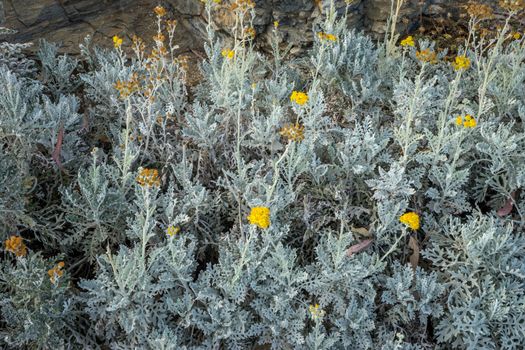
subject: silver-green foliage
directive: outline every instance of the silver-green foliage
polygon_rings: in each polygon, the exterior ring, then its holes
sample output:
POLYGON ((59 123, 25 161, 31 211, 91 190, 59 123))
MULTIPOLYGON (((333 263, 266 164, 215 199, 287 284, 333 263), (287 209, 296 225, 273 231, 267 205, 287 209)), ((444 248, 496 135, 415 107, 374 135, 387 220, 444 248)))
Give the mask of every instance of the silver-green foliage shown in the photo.
MULTIPOLYGON (((272 39, 273 59, 255 50, 250 39, 235 34, 233 44, 220 41, 209 26, 200 84, 189 88, 183 66, 169 51, 165 57, 90 47, 89 38, 81 47, 80 61, 57 55, 57 47, 43 42, 39 54, 40 81, 17 47, 0 46, 0 154, 0 238, 19 234, 29 247, 27 257, 17 257, 5 250, 0 281, 2 346, 43 348, 182 349, 250 349, 255 344, 281 349, 423 349, 436 348, 519 349, 525 341, 525 243, 523 236, 525 145, 524 139, 525 102, 519 86, 525 85, 525 39, 505 43, 506 26, 487 51, 477 39, 463 50, 472 63, 469 69, 455 71, 440 53, 432 63, 418 60, 416 50, 437 50, 434 43, 418 39, 418 47, 390 48, 344 26, 330 7, 326 16, 315 25, 316 31, 335 35, 335 41, 317 34, 307 59, 283 59, 276 28, 272 39), (54 285, 46 272, 54 265, 42 257, 63 253, 67 273, 54 285), (256 205, 270 208, 270 226, 264 230, 246 219, 256 205), (409 211, 418 212, 422 226, 413 230, 398 221, 401 215, 409 211), (472 115, 478 124, 472 129, 456 124, 456 116, 472 115), (152 183, 139 184, 145 168, 158 170, 152 183), (289 99, 293 90, 309 94, 304 106, 289 99), (289 140, 283 130, 298 126, 301 135, 289 140), (234 49, 234 56, 222 55, 222 49, 234 49), (119 91, 122 84, 133 88, 119 91)), ((212 11, 214 2, 208 1, 205 12, 212 11)), ((241 20, 250 25, 249 10, 241 20)))

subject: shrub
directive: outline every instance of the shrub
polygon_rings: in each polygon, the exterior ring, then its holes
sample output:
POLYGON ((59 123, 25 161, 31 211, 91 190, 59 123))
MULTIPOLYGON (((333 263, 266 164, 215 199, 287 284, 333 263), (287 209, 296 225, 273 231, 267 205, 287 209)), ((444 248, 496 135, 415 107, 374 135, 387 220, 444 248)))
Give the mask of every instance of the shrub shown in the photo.
MULTIPOLYGON (((175 24, 161 7, 156 8, 158 31, 152 43, 113 37, 113 49, 93 48, 88 37, 81 47, 81 57, 57 56, 57 45, 42 42, 36 63, 23 55, 20 46, 0 45, 0 191, 0 228, 4 245, 0 282, 0 344, 7 348, 75 348, 250 349, 257 345, 277 349, 519 349, 525 338, 525 244, 523 236, 525 198, 522 189, 525 177, 525 94, 525 39, 509 35, 509 19, 494 39, 484 39, 475 32, 479 19, 471 18, 469 40, 454 54, 438 49, 433 41, 389 33, 384 43, 375 43, 363 33, 348 30, 332 5, 315 25, 315 42, 307 58, 289 59, 278 42, 276 25, 271 56, 255 50, 253 36, 254 2, 237 0, 231 10, 237 20, 232 42, 222 41, 209 25, 201 81, 193 87, 186 83, 189 66, 175 55, 175 24)), ((205 2, 208 17, 222 5, 218 0, 205 2)), ((520 13, 514 7, 508 18, 520 13)))

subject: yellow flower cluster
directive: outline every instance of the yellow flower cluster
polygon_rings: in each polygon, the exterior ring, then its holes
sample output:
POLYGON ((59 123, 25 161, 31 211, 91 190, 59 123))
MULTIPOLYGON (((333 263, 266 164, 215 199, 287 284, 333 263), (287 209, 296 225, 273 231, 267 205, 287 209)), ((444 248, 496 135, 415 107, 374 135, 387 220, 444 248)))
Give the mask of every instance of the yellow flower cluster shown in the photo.
POLYGON ((23 241, 22 237, 13 235, 8 239, 5 242, 5 250, 14 254, 18 257, 22 257, 26 255, 27 253, 27 248, 23 241))
POLYGON ((122 46, 123 40, 123 39, 119 37, 116 34, 114 37, 113 35, 113 39, 114 47, 116 48, 120 48, 121 44, 122 46))
POLYGON ((280 132, 280 134, 290 141, 294 141, 299 142, 303 140, 304 138, 304 126, 299 124, 300 123, 294 123, 296 124, 291 124, 283 127, 280 132))
POLYGON ((290 97, 290 101, 294 102, 301 106, 308 102, 309 97, 308 96, 306 93, 297 91, 293 91, 290 97))
POLYGON ((167 229, 166 233, 170 236, 172 236, 172 237, 180 232, 180 228, 181 227, 177 226, 170 225, 167 229))
POLYGON ((460 55, 455 57, 455 62, 452 63, 453 66, 456 71, 463 69, 465 69, 465 70, 469 68, 471 64, 470 59, 465 56, 467 55, 460 55))
POLYGON ((320 32, 319 31, 318 36, 320 40, 325 40, 329 41, 334 42, 338 39, 337 38, 335 35, 322 32, 320 32))
POLYGON ((463 117, 461 116, 457 116, 456 121, 455 121, 458 126, 462 125, 466 128, 474 128, 477 124, 476 120, 470 115, 468 114, 463 117))
POLYGON ((314 304, 316 305, 311 305, 309 306, 309 310, 312 320, 317 320, 325 316, 325 311, 321 309, 320 308, 319 304, 314 304))
POLYGON ((513 39, 517 40, 521 39, 522 35, 521 33, 517 32, 516 32, 512 35, 513 39))
POLYGON ((413 230, 418 230, 420 227, 420 219, 418 214, 414 212, 408 212, 400 216, 399 221, 404 224, 411 228, 413 230))
POLYGON ((158 172, 158 170, 156 169, 140 168, 139 173, 139 174, 136 179, 136 180, 140 186, 145 187, 160 186, 160 180, 158 172))
POLYGON ((437 63, 437 56, 435 52, 427 48, 427 49, 422 50, 416 52, 416 57, 419 61, 433 64, 437 63))
POLYGON ((279 21, 274 21, 273 24, 273 25, 276 30, 279 26, 279 21))
POLYGON ((230 49, 223 49, 221 52, 222 56, 230 60, 234 57, 235 53, 235 51, 230 49))
POLYGON ((52 268, 53 269, 48 270, 48 273, 51 283, 54 284, 58 281, 59 278, 63 276, 64 271, 62 269, 65 265, 63 261, 59 261, 57 265, 52 268))
POLYGON ((408 36, 400 42, 401 46, 405 47, 409 46, 413 47, 415 46, 415 42, 412 36, 408 36))
POLYGON ((252 208, 248 217, 247 218, 250 224, 258 226, 260 228, 265 229, 269 227, 270 225, 270 209, 267 207, 256 207, 252 208))
POLYGON ((163 7, 159 5, 154 8, 154 12, 158 17, 162 17, 166 15, 166 9, 163 7))

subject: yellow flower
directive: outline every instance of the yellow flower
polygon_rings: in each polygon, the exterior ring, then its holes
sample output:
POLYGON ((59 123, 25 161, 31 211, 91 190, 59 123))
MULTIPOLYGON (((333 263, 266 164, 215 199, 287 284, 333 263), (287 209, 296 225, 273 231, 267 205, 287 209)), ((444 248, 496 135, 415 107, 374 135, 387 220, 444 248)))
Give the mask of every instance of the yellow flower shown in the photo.
POLYGON ((401 46, 405 47, 410 46, 414 47, 415 45, 415 44, 414 40, 412 36, 408 36, 400 42, 401 46))
POLYGON ((414 212, 409 212, 400 216, 399 221, 404 224, 408 226, 413 230, 416 230, 420 228, 420 219, 418 214, 414 212))
POLYGON ((417 51, 416 53, 416 57, 419 61, 433 64, 437 63, 436 53, 427 48, 421 51, 417 51))
POLYGON ((463 117, 464 116, 458 116, 456 119, 456 125, 460 126, 463 125, 463 127, 468 128, 474 128, 477 124, 476 120, 470 115, 468 114, 463 117))
POLYGON ((171 225, 167 228, 167 232, 166 232, 169 236, 173 236, 172 237, 180 232, 180 228, 179 226, 175 226, 171 225))
POLYGON ((326 40, 334 42, 338 39, 337 38, 336 36, 332 34, 328 34, 323 32, 319 32, 318 35, 321 40, 326 40))
POLYGON ((159 5, 160 6, 156 6, 154 9, 155 14, 159 17, 162 17, 166 15, 166 9, 163 7, 159 5))
POLYGON ((270 209, 267 207, 255 207, 253 208, 252 208, 248 217, 247 218, 250 224, 255 225, 263 229, 269 228, 270 224, 270 209))
POLYGON ((465 120, 463 124, 465 128, 474 128, 477 124, 476 120, 470 115, 466 115, 465 118, 465 120))
POLYGON ((158 172, 158 170, 156 169, 140 168, 139 173, 139 174, 136 179, 136 180, 140 186, 145 187, 160 186, 160 180, 158 172))
POLYGON ((276 30, 279 26, 279 21, 274 21, 273 24, 273 25, 276 30))
POLYGON ((520 38, 522 37, 521 33, 517 32, 513 34, 513 38, 516 40, 522 39, 520 38))
POLYGON ((293 91, 290 97, 290 99, 291 101, 296 103, 301 106, 308 102, 309 97, 308 96, 306 93, 297 91, 293 91))
POLYGON ((117 48, 118 48, 122 45, 123 41, 123 39, 119 37, 116 34, 113 38, 114 47, 117 48))
POLYGON ((319 304, 314 304, 316 305, 311 305, 309 306, 309 310, 312 320, 317 320, 325 316, 325 311, 321 309, 320 310, 319 304))
POLYGON ((51 283, 55 284, 58 280, 59 278, 63 276, 64 271, 62 269, 65 265, 63 261, 60 261, 56 266, 49 270, 48 269, 48 273, 51 283))
POLYGON ((455 58, 455 62, 451 64, 453 65, 453 66, 456 71, 463 69, 467 69, 469 68, 471 63, 469 58, 466 57, 466 55, 460 55, 455 58))
POLYGON ((304 138, 304 126, 303 126, 298 123, 294 123, 296 124, 291 124, 283 127, 280 132, 280 134, 290 141, 294 141, 299 142, 303 140, 304 138))
POLYGON ((27 253, 27 248, 24 243, 22 237, 13 235, 8 239, 5 242, 5 250, 14 254, 18 257, 22 257, 26 255, 27 253))
POLYGON ((230 60, 231 59, 233 58, 235 54, 234 50, 228 49, 223 49, 221 52, 222 56, 230 60))

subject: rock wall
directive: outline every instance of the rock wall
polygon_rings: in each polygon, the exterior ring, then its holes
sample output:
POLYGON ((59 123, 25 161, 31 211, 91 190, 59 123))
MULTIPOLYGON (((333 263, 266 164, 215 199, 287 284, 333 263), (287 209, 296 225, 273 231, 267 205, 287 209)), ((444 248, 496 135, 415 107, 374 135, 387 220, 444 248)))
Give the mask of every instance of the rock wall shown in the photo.
MULTIPOLYGON (((19 32, 10 39, 17 42, 34 41, 40 38, 62 43, 64 51, 73 52, 78 51, 78 45, 88 33, 95 42, 102 45, 111 45, 111 36, 118 35, 129 38, 134 34, 144 37, 151 37, 156 29, 152 8, 159 4, 163 5, 168 11, 170 17, 178 20, 177 38, 181 51, 196 50, 200 49, 206 23, 203 11, 204 7, 200 0, 0 0, 0 26, 11 28, 19 32)), ((312 39, 311 28, 315 19, 322 15, 323 11, 329 4, 330 0, 255 0, 257 14, 254 25, 258 35, 257 41, 263 44, 267 33, 271 30, 274 21, 279 21, 283 40, 294 44, 296 51, 310 43, 312 39)), ((390 10, 392 0, 352 0, 349 9, 349 26, 367 30, 376 35, 383 33, 390 10)), ((399 28, 404 30, 411 26, 417 29, 417 21, 421 14, 436 10, 445 11, 447 6, 459 3, 451 0, 406 0, 399 28)), ((229 12, 224 4, 224 9, 216 11, 214 15, 215 26, 223 33, 228 34, 229 12)), ((336 0, 336 7, 343 12, 346 6, 345 0, 336 0)))

